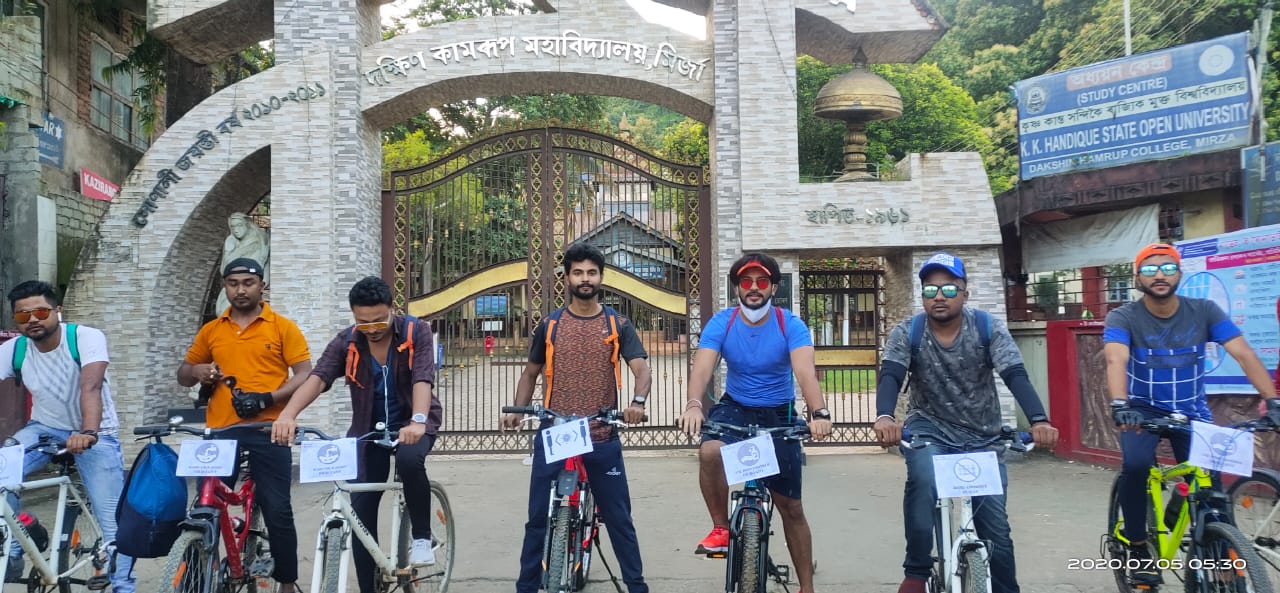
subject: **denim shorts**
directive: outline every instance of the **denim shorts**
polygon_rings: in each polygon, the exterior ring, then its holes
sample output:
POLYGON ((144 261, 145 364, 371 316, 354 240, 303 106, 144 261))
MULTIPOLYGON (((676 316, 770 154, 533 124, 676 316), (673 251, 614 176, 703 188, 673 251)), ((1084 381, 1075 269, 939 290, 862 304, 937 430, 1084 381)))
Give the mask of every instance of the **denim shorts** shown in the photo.
MULTIPOLYGON (((742 405, 725 394, 718 403, 710 408, 708 419, 713 421, 741 426, 755 425, 767 428, 805 424, 804 420, 797 415, 791 403, 776 407, 750 407, 742 405)), ((802 467, 803 455, 800 441, 774 440, 775 451, 781 473, 763 480, 764 484, 777 495, 800 500, 802 489, 802 467)), ((713 438, 704 435, 703 442, 717 440, 730 444, 744 440, 737 434, 724 434, 719 437, 713 438)))

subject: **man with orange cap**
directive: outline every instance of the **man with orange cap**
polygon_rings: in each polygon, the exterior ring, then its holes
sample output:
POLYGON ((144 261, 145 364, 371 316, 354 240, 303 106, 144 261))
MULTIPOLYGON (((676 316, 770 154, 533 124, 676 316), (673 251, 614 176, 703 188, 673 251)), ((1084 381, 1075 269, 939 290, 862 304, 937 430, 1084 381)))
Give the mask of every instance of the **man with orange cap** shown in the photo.
MULTIPOLYGON (((1207 342, 1219 343, 1239 364, 1250 383, 1266 400, 1264 418, 1280 424, 1280 404, 1270 375, 1239 330, 1213 301, 1177 295, 1177 290, 1182 277, 1180 252, 1168 244, 1151 244, 1139 251, 1135 259, 1135 285, 1144 296, 1108 313, 1103 336, 1107 386, 1114 422, 1121 427, 1120 442, 1123 458, 1118 488, 1121 510, 1125 517, 1146 516, 1146 482, 1160 436, 1137 429, 1143 421, 1176 413, 1204 422, 1212 421, 1205 390, 1207 342)), ((1130 558, 1151 560, 1145 521, 1126 521, 1124 527, 1130 558)), ((1153 586, 1163 582, 1153 562, 1133 562, 1129 578, 1134 585, 1153 586)), ((1181 432, 1168 435, 1176 458, 1180 463, 1189 457, 1191 433, 1181 432)))

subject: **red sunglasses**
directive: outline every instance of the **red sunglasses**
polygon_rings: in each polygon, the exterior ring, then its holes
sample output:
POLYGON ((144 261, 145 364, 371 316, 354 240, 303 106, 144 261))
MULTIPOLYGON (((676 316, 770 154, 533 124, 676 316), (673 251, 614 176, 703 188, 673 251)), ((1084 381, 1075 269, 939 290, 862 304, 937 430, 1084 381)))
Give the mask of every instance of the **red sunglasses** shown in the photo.
POLYGON ((739 279, 739 286, 744 290, 751 290, 753 286, 757 287, 762 290, 768 289, 771 284, 769 277, 762 277, 756 280, 752 280, 751 278, 744 277, 739 279))

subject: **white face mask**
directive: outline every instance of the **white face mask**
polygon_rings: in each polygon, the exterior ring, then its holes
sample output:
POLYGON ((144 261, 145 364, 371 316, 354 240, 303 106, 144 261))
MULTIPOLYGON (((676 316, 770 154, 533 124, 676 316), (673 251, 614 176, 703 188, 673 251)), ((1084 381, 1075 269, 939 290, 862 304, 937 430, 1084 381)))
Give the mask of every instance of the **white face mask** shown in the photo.
POLYGON ((771 309, 771 299, 770 299, 757 309, 753 309, 741 304, 740 305, 740 314, 751 323, 757 323, 766 317, 771 309))

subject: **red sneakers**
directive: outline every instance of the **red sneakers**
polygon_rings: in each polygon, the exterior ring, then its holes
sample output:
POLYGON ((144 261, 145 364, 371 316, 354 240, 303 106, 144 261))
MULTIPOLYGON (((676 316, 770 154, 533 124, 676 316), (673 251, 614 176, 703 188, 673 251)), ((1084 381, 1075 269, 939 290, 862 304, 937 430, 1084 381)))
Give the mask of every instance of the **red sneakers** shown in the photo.
POLYGON ((728 547, 729 532, 725 527, 719 526, 715 526, 711 531, 698 545, 695 554, 725 553, 728 547))

